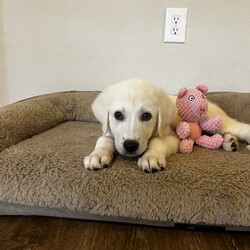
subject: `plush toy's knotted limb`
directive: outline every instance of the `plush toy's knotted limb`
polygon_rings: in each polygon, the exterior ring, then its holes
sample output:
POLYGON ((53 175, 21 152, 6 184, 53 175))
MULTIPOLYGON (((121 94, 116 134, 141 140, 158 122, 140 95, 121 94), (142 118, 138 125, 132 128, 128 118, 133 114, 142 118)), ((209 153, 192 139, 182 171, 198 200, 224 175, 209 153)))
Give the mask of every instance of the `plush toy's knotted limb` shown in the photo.
POLYGON ((190 127, 188 123, 186 122, 181 122, 177 125, 176 132, 177 134, 180 139, 184 139, 188 138, 188 137, 190 134, 190 127))
POLYGON ((192 139, 185 139, 181 141, 180 144, 180 152, 183 153, 191 153, 193 150, 194 140, 192 139))
POLYGON ((214 131, 220 129, 221 125, 222 125, 222 121, 219 115, 216 115, 210 118, 199 122, 199 123, 203 130, 208 131, 214 131))
POLYGON ((203 147, 210 149, 217 149, 221 147, 223 143, 223 138, 220 134, 216 134, 212 136, 210 136, 204 135, 200 137, 195 141, 196 143, 197 144, 203 147))

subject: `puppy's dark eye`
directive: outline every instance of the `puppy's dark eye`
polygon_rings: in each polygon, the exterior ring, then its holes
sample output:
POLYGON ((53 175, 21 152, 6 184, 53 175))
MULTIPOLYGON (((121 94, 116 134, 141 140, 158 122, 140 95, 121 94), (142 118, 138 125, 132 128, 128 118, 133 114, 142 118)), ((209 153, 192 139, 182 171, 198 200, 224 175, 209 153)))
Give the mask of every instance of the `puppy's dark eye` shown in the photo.
POLYGON ((124 119, 124 114, 123 116, 122 112, 118 111, 117 110, 114 114, 115 119, 121 121, 124 119))
POLYGON ((144 112, 146 113, 143 113, 141 118, 143 122, 144 121, 149 121, 152 117, 152 115, 148 112, 144 112))

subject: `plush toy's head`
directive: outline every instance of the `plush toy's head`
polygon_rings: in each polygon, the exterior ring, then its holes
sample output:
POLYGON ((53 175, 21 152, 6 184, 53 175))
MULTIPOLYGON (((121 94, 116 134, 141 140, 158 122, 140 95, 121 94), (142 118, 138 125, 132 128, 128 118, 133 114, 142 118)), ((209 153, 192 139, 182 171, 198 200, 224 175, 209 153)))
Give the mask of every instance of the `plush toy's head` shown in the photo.
POLYGON ((207 113, 208 107, 208 102, 205 96, 204 95, 208 90, 208 88, 204 85, 198 85, 196 88, 188 89, 184 87, 180 90, 177 97, 176 104, 178 111, 179 116, 184 120, 189 122, 193 122, 198 120, 198 118, 203 116, 207 113))

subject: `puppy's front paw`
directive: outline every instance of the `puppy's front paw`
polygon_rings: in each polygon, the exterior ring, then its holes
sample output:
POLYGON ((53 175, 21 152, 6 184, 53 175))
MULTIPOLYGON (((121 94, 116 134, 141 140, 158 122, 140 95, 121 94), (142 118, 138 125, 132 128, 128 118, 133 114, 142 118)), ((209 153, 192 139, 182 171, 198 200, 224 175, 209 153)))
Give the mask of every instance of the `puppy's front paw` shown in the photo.
POLYGON ((147 173, 155 173, 153 172, 164 170, 166 167, 166 161, 165 156, 160 153, 156 152, 146 152, 138 161, 138 167, 143 171, 147 173))
POLYGON ((99 149, 94 151, 90 154, 91 155, 85 157, 84 160, 84 165, 86 169, 91 171, 94 170, 99 170, 109 166, 112 160, 112 155, 108 150, 104 149, 99 149))
POLYGON ((225 135, 224 133, 223 140, 224 140, 223 143, 223 149, 226 151, 230 151, 228 152, 235 151, 239 150, 239 144, 238 140, 235 136, 230 133, 226 133, 225 135))

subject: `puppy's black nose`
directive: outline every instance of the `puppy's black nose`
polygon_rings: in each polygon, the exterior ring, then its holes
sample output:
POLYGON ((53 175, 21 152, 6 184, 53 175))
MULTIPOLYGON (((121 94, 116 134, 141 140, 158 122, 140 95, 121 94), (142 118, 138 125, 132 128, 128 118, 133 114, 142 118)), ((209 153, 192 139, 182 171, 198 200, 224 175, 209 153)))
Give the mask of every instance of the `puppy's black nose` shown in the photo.
POLYGON ((135 140, 131 140, 127 139, 129 140, 125 140, 123 144, 124 149, 128 152, 131 153, 135 151, 139 148, 139 143, 135 140))

